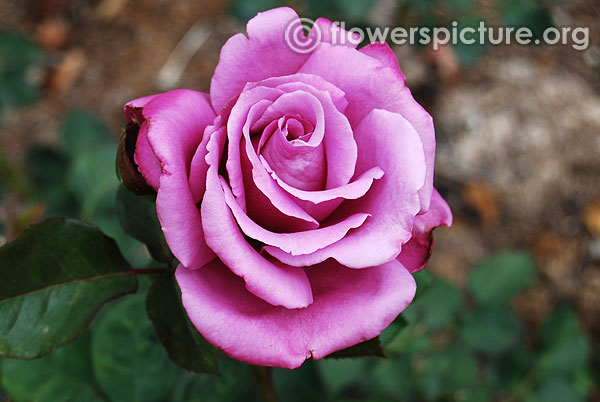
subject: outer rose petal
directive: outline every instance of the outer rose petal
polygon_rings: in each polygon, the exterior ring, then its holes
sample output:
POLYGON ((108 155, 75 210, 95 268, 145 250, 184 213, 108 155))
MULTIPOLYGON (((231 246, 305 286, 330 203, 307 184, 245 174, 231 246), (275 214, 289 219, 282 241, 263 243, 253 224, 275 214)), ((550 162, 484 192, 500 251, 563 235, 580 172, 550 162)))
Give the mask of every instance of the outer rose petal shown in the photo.
POLYGON ((359 229, 350 232, 340 241, 310 254, 294 256, 283 252, 278 248, 267 246, 263 249, 286 264, 297 266, 310 266, 331 257, 347 267, 362 268, 379 265, 394 259, 400 252, 402 245, 410 239, 414 217, 419 211, 418 189, 422 187, 425 179, 425 165, 422 145, 418 135, 410 124, 401 115, 382 110, 373 110, 358 126, 354 132, 359 152, 357 167, 357 175, 375 166, 379 166, 386 173, 381 179, 373 183, 371 189, 362 197, 356 200, 347 200, 332 213, 332 218, 359 212, 368 213, 372 215, 359 229))
POLYGON ((233 97, 239 94, 247 83, 260 81, 269 77, 289 75, 297 72, 308 56, 293 51, 286 43, 284 39, 285 28, 291 21, 300 19, 292 8, 282 7, 260 13, 246 24, 248 37, 240 33, 230 38, 222 48, 219 61, 211 82, 210 93, 212 105, 217 112, 233 97))
POLYGON ((398 259, 411 273, 418 271, 424 268, 431 254, 433 243, 432 230, 439 226, 450 226, 452 222, 452 215, 450 209, 445 200, 440 196, 438 192, 434 189, 432 196, 430 208, 426 213, 416 216, 415 218, 411 240, 404 245, 398 259))
POLYGON ((342 45, 352 48, 356 48, 361 41, 360 35, 357 33, 347 31, 341 28, 339 25, 333 24, 333 22, 325 18, 318 18, 314 24, 321 32, 321 42, 333 43, 337 46, 342 45))
POLYGON ((206 246, 201 224, 200 213, 193 198, 188 179, 189 167, 192 157, 201 141, 204 129, 215 117, 206 94, 188 90, 176 90, 152 97, 138 112, 142 114, 147 126, 147 137, 148 143, 161 165, 161 172, 156 203, 158 215, 166 241, 176 258, 185 266, 191 268, 199 268, 215 257, 212 251, 206 246))
POLYGON ((160 163, 153 151, 148 140, 148 124, 145 120, 141 125, 139 130, 135 148, 134 159, 139 171, 149 185, 156 190, 158 189, 161 172, 161 168, 160 163))
POLYGON ((147 138, 147 124, 143 115, 143 109, 146 104, 159 95, 151 95, 130 101, 124 106, 124 114, 126 119, 130 122, 136 122, 140 126, 134 154, 134 160, 141 174, 150 186, 157 190, 160 176, 160 164, 151 148, 147 138))
POLYGON ((379 61, 383 66, 388 67, 395 71, 400 79, 404 82, 406 78, 402 72, 399 65, 398 60, 396 55, 387 43, 383 42, 374 42, 362 47, 359 51, 379 61))
POLYGON ((309 55, 310 57, 298 72, 318 75, 343 90, 349 103, 345 113, 354 128, 364 117, 374 109, 383 109, 402 115, 415 129, 419 135, 423 144, 427 169, 426 180, 423 188, 419 190, 421 212, 428 210, 433 188, 433 173, 435 153, 435 138, 433 122, 431 117, 414 99, 397 70, 390 68, 371 56, 376 52, 372 50, 366 52, 372 55, 365 54, 345 46, 337 46, 324 43, 309 55))
POLYGON ((129 121, 137 121, 141 125, 144 119, 142 111, 144 106, 153 99, 161 94, 157 94, 155 95, 151 95, 136 99, 131 101, 125 104, 124 111, 125 118, 129 121))
POLYGON ((176 278, 181 289, 183 304, 193 324, 206 339, 234 358, 254 365, 283 367, 292 369, 298 367, 309 357, 319 359, 335 351, 346 348, 379 335, 412 300, 416 289, 414 279, 402 265, 395 260, 383 265, 361 270, 348 269, 330 260, 307 270, 314 294, 314 302, 308 308, 291 310, 273 306, 254 296, 244 289, 243 282, 218 260, 214 260, 201 269, 192 271, 180 266, 176 272, 176 278))

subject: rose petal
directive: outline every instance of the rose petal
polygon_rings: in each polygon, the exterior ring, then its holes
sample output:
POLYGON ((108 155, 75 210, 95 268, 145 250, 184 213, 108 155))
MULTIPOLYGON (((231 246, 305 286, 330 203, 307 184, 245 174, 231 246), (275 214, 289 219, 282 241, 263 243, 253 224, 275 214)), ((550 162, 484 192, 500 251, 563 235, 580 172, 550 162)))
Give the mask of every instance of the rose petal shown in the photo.
MULTIPOLYGON (((230 133, 239 136, 240 128, 248 118, 246 110, 255 105, 261 103, 265 105, 270 101, 274 101, 286 91, 304 91, 326 100, 328 111, 343 111, 347 104, 342 91, 317 76, 306 74, 297 74, 289 76, 270 78, 260 82, 247 84, 242 95, 238 99, 231 113, 228 129, 230 133)), ((265 198, 273 198, 272 196, 266 197, 261 192, 268 193, 278 191, 273 189, 271 181, 265 176, 259 173, 258 184, 262 191, 251 188, 254 184, 253 180, 246 180, 248 189, 244 191, 244 180, 242 180, 241 165, 237 163, 239 152, 239 147, 234 146, 237 142, 237 138, 232 138, 229 143, 229 160, 227 165, 230 183, 234 193, 243 206, 246 205, 246 192, 250 190, 253 194, 253 199, 251 203, 255 208, 260 207, 261 213, 254 211, 252 218, 262 224, 266 222, 277 223, 275 226, 271 225, 270 230, 285 231, 295 228, 304 230, 317 227, 316 225, 311 227, 311 221, 296 219, 288 219, 289 215, 301 216, 297 212, 289 211, 282 215, 277 209, 284 210, 284 201, 277 198, 273 201, 278 207, 273 207, 269 202, 265 203, 265 198)), ((352 158, 354 143, 350 129, 345 125, 347 135, 332 135, 329 141, 341 143, 341 150, 351 145, 350 152, 338 153, 337 158, 346 170, 354 164, 352 158), (343 163, 344 158, 340 158, 341 154, 350 155, 350 159, 343 163)), ((321 214, 316 213, 315 216, 325 216, 340 203, 337 201, 328 203, 330 207, 320 206, 321 214)), ((340 115, 337 119, 342 123, 337 125, 343 130, 346 118, 340 115)), ((268 136, 266 132, 260 140, 259 149, 268 136)), ((329 146, 332 153, 338 148, 337 143, 329 146)), ((341 173, 339 182, 343 182, 347 178, 341 173)), ((257 125, 252 128, 257 130, 262 127, 257 125)), ((262 126, 267 123, 266 119, 261 122, 262 126)), ((314 133, 310 141, 315 142, 314 133)), ((335 116, 332 121, 336 120, 335 116)))
MULTIPOLYGON (((288 131, 290 126, 295 127, 303 133, 304 129, 300 123, 295 119, 291 119, 284 123, 285 117, 281 117, 278 123, 284 127, 279 127, 271 134, 263 147, 259 149, 260 156, 268 160, 275 171, 280 175, 282 180, 296 188, 304 190, 318 190, 325 187, 326 174, 325 153, 322 145, 313 146, 300 139, 288 139, 289 134, 288 131)), ((265 135, 267 133, 262 133, 261 140, 265 135)))
POLYGON ((285 29, 291 22, 300 19, 292 8, 283 7, 260 13, 246 24, 248 37, 242 34, 235 35, 229 39, 221 49, 220 59, 211 81, 210 93, 212 105, 216 111, 220 111, 229 99, 239 94, 247 83, 260 81, 273 76, 283 76, 296 73, 308 56, 293 51, 284 41, 285 29))
POLYGON ((154 98, 157 96, 160 96, 160 94, 156 95, 151 95, 144 97, 140 98, 127 102, 124 108, 124 114, 126 119, 131 122, 134 121, 141 125, 145 119, 142 113, 143 107, 154 98))
POLYGON ((401 115, 382 110, 373 110, 358 126, 354 132, 359 152, 357 170, 359 174, 377 165, 386 173, 381 179, 374 183, 368 193, 359 199, 346 201, 331 216, 347 216, 351 213, 361 212, 373 215, 360 229, 352 231, 338 242, 308 255, 293 256, 273 247, 264 247, 265 251, 287 264, 297 266, 310 266, 330 258, 334 258, 343 265, 354 268, 361 268, 379 265, 394 259, 400 252, 402 245, 410 239, 414 217, 419 211, 419 199, 417 192, 423 185, 425 178, 425 167, 422 143, 414 129, 401 115))
POLYGON ((452 222, 452 215, 449 207, 444 199, 440 195, 434 188, 430 209, 425 213, 415 217, 411 239, 403 246, 400 254, 397 258, 411 273, 416 272, 424 268, 431 254, 433 242, 432 230, 439 226, 450 226, 452 222))
POLYGON ((345 185, 327 190, 315 191, 305 191, 291 186, 279 178, 275 172, 271 168, 266 160, 261 159, 261 161, 278 185, 294 197, 295 202, 318 221, 321 222, 328 216, 342 203, 344 199, 357 199, 363 196, 370 188, 374 180, 379 179, 383 176, 384 172, 378 167, 371 168, 349 183, 345 185))
POLYGON ((153 151, 148 140, 148 122, 144 120, 139 129, 135 148, 134 159, 139 171, 149 185, 156 190, 158 189, 161 172, 161 168, 160 163, 153 151))
POLYGON ((399 79, 403 82, 407 79, 400 68, 397 56, 387 43, 383 42, 374 42, 362 47, 359 51, 379 61, 382 65, 391 69, 397 73, 399 79))
POLYGON ((201 140, 204 129, 215 118, 206 94, 188 90, 176 90, 155 96, 144 105, 141 111, 147 126, 147 138, 149 144, 160 163, 162 172, 160 177, 156 202, 158 215, 166 241, 176 258, 188 268, 199 268, 215 257, 205 243, 201 223, 200 214, 192 195, 188 180, 189 163, 201 140))
POLYGON ((337 46, 343 45, 352 48, 356 48, 361 41, 361 36, 355 32, 350 32, 341 28, 340 26, 325 18, 319 18, 314 22, 315 28, 312 29, 319 29, 321 33, 321 42, 331 43, 337 46))
MULTIPOLYGON (((233 123, 228 126, 229 152, 228 156, 227 167, 229 173, 229 181, 235 194, 236 186, 233 185, 231 172, 236 168, 242 176, 244 193, 254 198, 245 201, 238 195, 238 199, 243 206, 253 206, 247 209, 249 215, 257 222, 264 223, 275 220, 273 216, 263 216, 262 212, 267 212, 265 200, 283 214, 291 218, 290 221, 304 221, 297 224, 303 223, 310 228, 318 228, 318 222, 291 200, 289 196, 275 183, 259 161, 250 137, 250 127, 266 110, 268 101, 264 100, 253 105, 247 113, 243 127, 238 131, 239 124, 233 123), (242 148, 246 149, 244 155, 240 155, 238 149, 242 148), (243 141, 239 139, 242 134, 244 136, 243 141), (241 158, 236 163, 235 157, 241 158), (262 193, 263 197, 258 193, 262 193), (238 146, 231 145, 238 144, 238 146)), ((323 136, 322 122, 320 128, 316 128, 314 134, 315 140, 323 136)), ((273 223, 279 225, 288 224, 287 220, 279 220, 273 223)), ((318 104, 314 104, 316 116, 318 120, 318 104)), ((236 106, 232 110, 231 116, 237 113, 236 106)))
POLYGON ((183 304, 193 324, 207 340, 234 358, 250 364, 291 368, 299 367, 308 357, 319 359, 335 351, 346 348, 379 335, 413 299, 416 288, 414 280, 405 268, 395 260, 382 265, 362 270, 347 269, 330 260, 306 271, 314 292, 314 302, 308 308, 291 310, 273 306, 245 291, 242 281, 231 273, 220 261, 215 260, 199 270, 191 271, 180 266, 175 273, 181 291, 183 304))
POLYGON ((224 192, 218 174, 220 154, 224 146, 225 136, 224 131, 217 131, 211 135, 207 146, 208 150, 206 160, 209 167, 207 175, 206 191, 201 206, 202 224, 207 244, 233 273, 243 278, 246 284, 246 288, 254 295, 275 306, 283 306, 287 308, 298 308, 305 307, 311 304, 313 300, 310 284, 303 269, 287 266, 276 261, 271 261, 263 257, 251 247, 240 231, 230 209, 227 205, 224 192))
POLYGON ((207 147, 207 143, 214 131, 220 131, 219 135, 225 135, 226 127, 221 125, 221 119, 219 115, 215 120, 214 124, 206 127, 202 140, 195 153, 190 164, 189 183, 194 202, 199 203, 203 197, 206 187, 206 181, 208 166, 205 159, 208 152, 207 147))
POLYGON ((234 194, 244 208, 246 203, 244 181, 242 173, 241 158, 241 151, 240 142, 243 137, 243 129, 245 125, 249 125, 248 119, 248 115, 251 110, 258 116, 279 96, 284 93, 281 90, 261 87, 251 91, 246 91, 241 94, 233 106, 226 121, 228 137, 228 145, 226 167, 230 184, 234 194))
POLYGON ((236 201, 225 180, 222 179, 221 186, 224 192, 226 202, 233 214, 242 232, 251 238, 266 244, 277 247, 293 255, 311 253, 319 249, 329 245, 341 239, 351 229, 360 227, 365 221, 369 215, 361 213, 355 214, 341 221, 326 227, 322 227, 318 229, 292 233, 277 233, 269 231, 261 227, 251 220, 244 212, 236 201))
POLYGON ((326 189, 335 188, 347 184, 354 174, 357 155, 357 147, 353 136, 352 129, 347 119, 338 109, 335 105, 329 93, 310 86, 303 87, 298 83, 296 84, 282 84, 277 87, 284 90, 296 87, 302 88, 302 91, 313 96, 319 101, 323 108, 325 116, 325 130, 326 134, 323 139, 326 153, 327 165, 327 178, 326 189))
POLYGON ((435 153, 435 137, 432 117, 413 99, 410 91, 405 85, 397 71, 384 65, 375 58, 345 46, 336 46, 324 43, 309 55, 310 57, 298 72, 318 75, 344 91, 349 104, 345 113, 354 128, 366 115, 376 108, 386 110, 400 114, 412 125, 419 135, 423 144, 427 169, 426 178, 423 188, 419 190, 420 206, 420 212, 428 210, 433 188, 433 172, 435 153))
POLYGON ((276 77, 271 77, 261 81, 247 84, 245 91, 258 86, 276 88, 284 92, 291 92, 299 90, 307 91, 314 94, 315 90, 327 93, 338 110, 343 113, 348 104, 345 98, 345 93, 340 89, 316 75, 308 74, 293 74, 288 76, 276 77))

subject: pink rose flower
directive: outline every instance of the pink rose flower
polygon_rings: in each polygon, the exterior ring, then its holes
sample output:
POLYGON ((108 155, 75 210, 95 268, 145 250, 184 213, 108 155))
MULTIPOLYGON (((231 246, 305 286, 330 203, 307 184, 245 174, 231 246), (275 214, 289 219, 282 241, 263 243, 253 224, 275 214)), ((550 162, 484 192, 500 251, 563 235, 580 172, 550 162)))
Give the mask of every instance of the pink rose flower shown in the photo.
MULTIPOLYGON (((320 45, 308 54, 295 53, 283 39, 287 24, 299 18, 291 8, 280 8, 261 13, 247 23, 247 34, 234 35, 223 47, 211 84, 210 95, 189 90, 178 90, 134 100, 125 106, 125 117, 140 124, 134 159, 147 183, 157 190, 156 208, 166 240, 179 264, 176 275, 185 308, 193 324, 206 339, 232 357, 251 364, 295 368, 311 357, 317 359, 377 336, 412 302, 416 287, 412 273, 424 267, 431 250, 431 231, 439 225, 451 225, 451 210, 433 187, 435 141, 432 117, 414 101, 392 50, 385 44, 371 44, 360 49, 328 43, 331 37, 323 34, 320 45)), ((333 28, 331 22, 321 18, 315 23, 324 33, 333 28)))

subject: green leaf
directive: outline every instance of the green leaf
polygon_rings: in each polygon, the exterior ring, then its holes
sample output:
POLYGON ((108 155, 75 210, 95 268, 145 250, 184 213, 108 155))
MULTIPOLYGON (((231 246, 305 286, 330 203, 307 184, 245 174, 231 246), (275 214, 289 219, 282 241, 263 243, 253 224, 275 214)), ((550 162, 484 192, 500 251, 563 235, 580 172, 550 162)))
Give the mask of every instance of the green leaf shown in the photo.
POLYGON ((590 358, 590 345, 578 322, 577 315, 571 310, 566 308, 562 308, 550 314, 541 327, 541 337, 544 349, 541 358, 541 367, 545 375, 565 373, 571 373, 586 366, 590 358))
MULTIPOLYGON (((350 2, 346 0, 334 0, 335 5, 336 9, 343 12, 343 17, 351 22, 364 22, 369 12, 375 4, 375 0, 354 0, 350 2)), ((346 28, 350 29, 351 27, 346 28)))
POLYGON ((0 152, 0 187, 19 193, 26 197, 31 191, 31 185, 24 174, 9 160, 3 152, 0 152))
POLYGON ((407 401, 413 399, 408 396, 415 392, 415 382, 417 378, 412 367, 410 355, 402 355, 386 359, 379 359, 376 363, 372 370, 370 370, 371 374, 372 388, 377 394, 381 393, 385 395, 402 395, 402 400, 407 401))
POLYGON ((235 0, 229 4, 231 4, 230 9, 230 13, 239 19, 245 22, 256 16, 259 12, 263 12, 283 5, 282 0, 235 0))
POLYGON ((318 372, 314 361, 310 360, 305 362, 302 366, 294 370, 290 370, 274 368, 272 374, 276 393, 281 401, 292 402, 318 401, 324 399, 325 389, 318 372))
POLYGON ((407 320, 403 315, 399 315, 379 336, 380 343, 384 347, 388 345, 397 337, 399 333, 409 325, 407 320))
POLYGON ((98 402, 103 400, 93 378, 90 355, 90 335, 86 333, 71 344, 47 356, 33 360, 3 359, 1 364, 2 370, 1 380, 2 386, 14 401, 47 401, 98 402))
POLYGON ((25 37, 19 34, 11 32, 7 32, 0 35, 0 71, 10 71, 8 72, 22 71, 31 65, 37 62, 41 59, 42 54, 40 50, 35 44, 25 37))
POLYGON ((255 377, 250 366, 234 360, 220 353, 218 362, 220 375, 199 375, 195 373, 180 370, 177 376, 177 380, 173 391, 167 400, 170 402, 237 402, 241 401, 248 402, 263 402, 259 392, 255 377))
POLYGON ((535 263, 531 255, 526 252, 501 252, 480 262, 474 269, 469 278, 469 288, 476 300, 483 304, 501 304, 509 302, 511 298, 521 291, 532 285, 536 278, 535 263))
POLYGON ((477 362, 471 352, 461 347, 447 347, 441 350, 436 350, 425 357, 420 365, 417 380, 422 393, 430 400, 438 398, 443 395, 449 396, 459 391, 469 389, 477 384, 477 375, 478 369, 477 362))
POLYGON ((112 214, 114 210, 114 195, 118 189, 119 183, 113 172, 113 165, 116 152, 116 145, 108 143, 93 149, 89 149, 81 153, 75 158, 73 167, 69 173, 68 181, 77 198, 82 203, 82 217, 85 219, 91 219, 96 215, 110 211, 112 214))
POLYGON ((433 283, 435 279, 427 269, 422 270, 417 272, 413 274, 413 276, 417 285, 417 289, 413 303, 419 299, 421 295, 429 289, 433 283))
MULTIPOLYGON (((477 38, 473 44, 469 44, 459 41, 455 44, 452 45, 463 66, 469 66, 473 64, 481 58, 487 52, 488 48, 485 42, 481 43, 477 38)), ((467 28, 477 29, 481 20, 481 16, 477 15, 477 16, 460 20, 457 28, 460 30, 467 28)), ((474 39, 478 37, 475 34, 471 36, 474 39)))
POLYGON ((485 308, 480 308, 473 311, 465 311, 462 316, 462 325, 460 329, 460 334, 465 343, 469 346, 479 351, 493 355, 504 351, 517 342, 521 334, 521 327, 520 322, 517 317, 511 310, 495 307, 489 307, 485 308))
POLYGON ((146 267, 151 268, 152 259, 145 245, 125 233, 116 215, 116 211, 113 209, 102 214, 96 215, 93 218, 96 225, 106 234, 115 240, 129 263, 135 267, 146 267))
POLYGON ((532 371, 535 360, 534 356, 531 350, 527 348, 521 343, 516 347, 501 354, 492 359, 490 359, 486 374, 490 382, 496 389, 501 390, 507 394, 515 391, 523 384, 523 379, 532 371))
POLYGON ((99 322, 92 335, 92 346, 93 368, 97 380, 101 388, 113 402, 143 402, 164 401, 172 389, 177 376, 177 367, 171 363, 165 351, 159 344, 153 327, 144 310, 144 294, 137 295, 124 299, 114 306, 99 322))
POLYGON ((128 293, 136 292, 137 279, 128 273, 130 266, 122 257, 114 241, 104 235, 96 228, 80 221, 60 219, 51 219, 31 227, 14 241, 0 248, 0 259, 2 267, 2 280, 0 284, 0 356, 26 358, 38 357, 69 342, 81 333, 104 303, 128 293))
POLYGON ((136 195, 130 191, 123 185, 118 188, 117 196, 116 207, 119 220, 121 225, 126 233, 145 244, 153 258, 159 261, 168 262, 173 259, 162 232, 160 223, 157 216, 155 202, 155 196, 140 196, 136 195))
POLYGON ((74 217, 79 215, 80 206, 77 199, 66 182, 70 164, 69 158, 57 150, 46 146, 35 146, 27 150, 25 161, 28 175, 33 185, 33 189, 35 198, 45 203, 47 208, 46 213, 46 217, 65 216, 74 217))
POLYGON ((583 402, 584 398, 578 394, 571 384, 563 378, 559 377, 555 378, 550 378, 543 382, 535 394, 531 397, 527 399, 527 402, 583 402))
POLYGON ((202 373, 208 372, 213 373, 218 373, 216 362, 217 350, 201 336, 191 323, 181 303, 181 296, 172 277, 163 275, 158 277, 149 289, 146 304, 148 315, 156 330, 159 339, 173 362, 187 370, 202 373))
POLYGON ((0 107, 16 107, 25 106, 33 103, 39 98, 39 91, 38 89, 30 77, 21 72, 0 72, 0 107))
MULTIPOLYGON (((60 131, 62 143, 64 147, 70 155, 76 156, 81 152, 88 150, 93 150, 98 146, 111 142, 107 127, 91 113, 80 109, 72 109, 61 123, 60 131)), ((108 161, 110 168, 108 171, 112 172, 114 157, 116 154, 116 144, 113 153, 108 161)))
POLYGON ((552 16, 549 9, 540 4, 540 2, 533 0, 499 0, 500 11, 502 15, 502 19, 505 25, 519 27, 527 27, 532 30, 534 38, 542 38, 544 30, 553 26, 552 16))
MULTIPOLYGON (((351 2, 342 0, 308 0, 306 3, 308 16, 315 18, 326 16, 329 18, 345 21, 351 24, 364 23, 368 13, 372 9, 375 4, 375 0, 355 0, 351 2)), ((352 25, 348 25, 346 29, 352 28, 352 25)))
POLYGON ((383 350, 380 342, 379 337, 375 337, 375 338, 362 342, 350 347, 330 354, 325 358, 345 358, 366 357, 368 356, 385 357, 385 354, 383 350))
POLYGON ((314 362, 329 392, 334 395, 339 393, 346 388, 355 385, 365 379, 365 375, 368 371, 369 361, 366 359, 322 359, 314 362))
POLYGON ((434 330, 445 326, 450 322, 460 308, 462 303, 461 295, 457 289, 451 284, 436 278, 433 283, 414 303, 409 306, 404 314, 409 322, 423 324, 429 328, 434 330))

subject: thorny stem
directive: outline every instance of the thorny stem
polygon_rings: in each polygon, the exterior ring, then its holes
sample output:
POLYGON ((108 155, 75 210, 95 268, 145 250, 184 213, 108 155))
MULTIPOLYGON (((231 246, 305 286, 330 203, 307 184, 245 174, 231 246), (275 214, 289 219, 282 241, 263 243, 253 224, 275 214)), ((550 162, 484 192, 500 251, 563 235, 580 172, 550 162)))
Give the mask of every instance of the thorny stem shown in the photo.
POLYGON ((264 402, 277 402, 277 398, 272 378, 272 367, 251 366, 257 380, 264 402))

